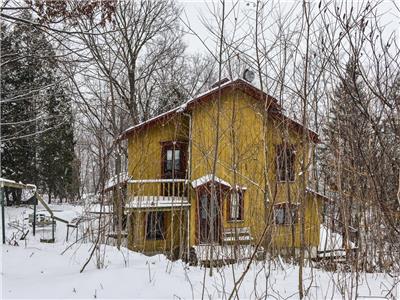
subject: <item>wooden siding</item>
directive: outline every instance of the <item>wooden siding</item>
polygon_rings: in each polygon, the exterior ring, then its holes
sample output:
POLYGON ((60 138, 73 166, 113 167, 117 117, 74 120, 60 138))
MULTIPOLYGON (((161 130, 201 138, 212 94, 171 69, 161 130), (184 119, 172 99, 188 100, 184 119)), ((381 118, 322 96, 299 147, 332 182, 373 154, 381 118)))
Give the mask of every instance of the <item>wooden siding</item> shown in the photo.
MULTIPOLYGON (((230 221, 227 215, 229 196, 227 193, 222 201, 222 228, 248 227, 256 242, 260 237, 266 225, 267 215, 273 216, 272 208, 273 204, 287 202, 298 203, 302 196, 301 179, 308 174, 300 174, 303 159, 302 136, 296 131, 287 127, 267 114, 261 102, 238 90, 228 90, 221 95, 220 134, 216 175, 233 186, 237 185, 246 188, 243 199, 244 203, 244 217, 242 221, 230 221), (296 175, 294 183, 279 183, 276 179, 276 147, 284 141, 296 147, 295 173, 296 175)), ((129 175, 136 179, 161 179, 161 142, 176 140, 189 140, 189 117, 178 114, 153 126, 140 130, 129 136, 128 148, 129 158, 129 175)), ((212 173, 216 129, 217 99, 196 106, 191 110, 192 128, 191 171, 189 178, 193 180, 212 173)), ((316 201, 307 196, 306 201, 306 240, 309 245, 318 246, 319 236, 320 216, 322 209, 322 200, 316 201)), ((289 242, 291 234, 287 226, 278 226, 269 221, 269 229, 266 243, 272 242, 273 247, 280 248, 290 246, 289 242)), ((196 223, 198 211, 196 193, 192 189, 189 193, 190 209, 190 246, 197 243, 198 224, 196 223)), ((131 240, 130 245, 148 250, 166 247, 166 245, 139 244, 140 237, 138 241, 131 240)), ((145 220, 138 217, 133 225, 138 232, 144 232, 145 220)), ((305 151, 307 164, 312 143, 307 143, 305 151)), ((299 226, 296 226, 295 246, 299 247, 299 226)), ((155 192, 145 189, 141 190, 141 195, 149 195, 155 192)), ((129 192, 132 196, 138 193, 129 185, 129 192)))

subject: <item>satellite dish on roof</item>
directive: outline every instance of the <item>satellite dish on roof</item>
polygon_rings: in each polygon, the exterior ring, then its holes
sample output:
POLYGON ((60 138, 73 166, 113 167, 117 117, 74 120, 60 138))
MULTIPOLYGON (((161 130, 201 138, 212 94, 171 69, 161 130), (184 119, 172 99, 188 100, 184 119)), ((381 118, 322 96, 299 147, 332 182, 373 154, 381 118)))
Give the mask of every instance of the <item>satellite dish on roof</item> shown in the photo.
POLYGON ((255 76, 254 72, 249 69, 245 69, 245 71, 243 73, 243 77, 246 81, 251 82, 254 80, 255 76))

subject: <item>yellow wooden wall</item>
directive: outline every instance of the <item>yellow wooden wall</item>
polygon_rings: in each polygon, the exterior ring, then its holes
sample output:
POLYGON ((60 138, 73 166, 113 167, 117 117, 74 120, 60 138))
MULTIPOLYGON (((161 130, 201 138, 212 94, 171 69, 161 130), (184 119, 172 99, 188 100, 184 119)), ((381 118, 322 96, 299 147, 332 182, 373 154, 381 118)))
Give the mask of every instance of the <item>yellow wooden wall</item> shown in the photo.
MULTIPOLYGON (((217 168, 216 175, 229 183, 247 188, 244 194, 244 210, 245 216, 243 222, 229 222, 226 215, 228 202, 224 200, 223 215, 223 227, 250 227, 252 235, 258 240, 266 225, 266 217, 273 204, 284 202, 290 197, 292 203, 298 203, 301 198, 301 178, 307 174, 300 175, 303 153, 303 149, 300 144, 302 137, 291 129, 286 130, 284 124, 265 116, 263 104, 240 91, 236 90, 224 93, 221 100, 220 133, 217 168), (281 143, 285 140, 296 145, 296 179, 294 183, 277 183, 275 172, 275 146, 281 143), (268 199, 268 205, 265 205, 265 194, 268 199)), ((135 179, 156 179, 161 177, 161 146, 160 142, 174 140, 189 140, 189 118, 181 114, 172 119, 130 135, 128 144, 129 162, 128 172, 135 179)), ((192 146, 191 179, 193 180, 212 172, 216 131, 217 101, 209 101, 196 106, 192 111, 192 146)), ((318 244, 319 236, 319 216, 318 211, 322 210, 320 201, 315 202, 308 199, 306 203, 306 223, 310 224, 306 239, 312 244, 318 244)), ((271 239, 274 247, 290 247, 286 226, 277 226, 270 224, 271 239)), ((196 240, 197 201, 195 193, 191 190, 190 227, 190 245, 194 244, 196 240)), ((141 193, 152 195, 154 191, 141 189, 141 193)), ((307 163, 310 147, 308 143, 305 150, 307 163)), ((137 219, 137 226, 144 226, 144 220, 137 219)), ((134 191, 131 186, 129 195, 133 195, 134 191)))
POLYGON ((146 239, 146 219, 148 211, 142 210, 131 210, 129 215, 128 242, 128 247, 133 250, 141 252, 143 251, 147 253, 164 252, 170 251, 181 244, 185 246, 186 240, 185 229, 186 225, 185 216, 187 212, 178 210, 172 211, 164 211, 165 216, 164 220, 165 224, 165 239, 161 240, 152 240, 146 239))
MULTIPOLYGON (((161 166, 162 146, 161 142, 177 140, 187 141, 189 129, 188 124, 188 117, 179 115, 172 118, 163 120, 156 125, 141 130, 131 135, 128 140, 128 172, 131 177, 136 180, 143 179, 161 179, 161 166)), ((147 252, 166 251, 171 250, 171 239, 174 238, 174 244, 179 245, 179 239, 177 240, 181 231, 180 225, 184 221, 180 215, 186 213, 184 209, 176 209, 174 212, 174 224, 171 228, 172 212, 166 212, 167 216, 165 222, 167 231, 165 240, 146 240, 145 235, 146 211, 129 210, 133 217, 130 220, 130 234, 128 238, 128 247, 134 250, 147 252)), ((150 195, 155 196, 163 194, 160 183, 147 183, 145 184, 128 184, 128 200, 134 196, 141 196, 150 195)))
POLYGON ((189 130, 188 123, 188 118, 182 115, 178 115, 171 119, 159 122, 157 125, 145 128, 130 135, 128 142, 128 173, 134 179, 161 179, 161 159, 162 151, 161 142, 177 140, 188 140, 188 134, 189 130))
MULTIPOLYGON (((308 246, 317 247, 319 244, 319 237, 321 217, 323 204, 322 202, 323 200, 313 197, 307 193, 305 203, 305 245, 308 246)), ((293 239, 292 238, 292 225, 276 225, 274 224, 271 229, 272 229, 272 242, 271 247, 279 249, 280 248, 291 248, 293 239)), ((299 248, 301 244, 300 243, 300 235, 301 225, 299 221, 294 227, 295 236, 294 243, 294 248, 299 248)))
MULTIPOLYGON (((220 103, 220 134, 216 175, 229 183, 247 188, 244 194, 244 220, 240 222, 229 222, 226 214, 228 201, 225 201, 223 209, 223 227, 250 227, 252 235, 257 239, 260 237, 266 225, 265 221, 268 210, 275 203, 287 202, 289 194, 293 203, 298 203, 301 198, 300 188, 302 179, 300 173, 303 154, 303 149, 300 145, 302 137, 291 129, 285 131, 285 126, 270 118, 265 116, 263 104, 240 91, 236 90, 224 93, 220 103), (281 144, 285 139, 290 144, 296 145, 296 178, 294 183, 277 183, 275 168, 275 146, 281 144), (266 194, 270 205, 266 206, 264 201, 266 194), (268 149, 264 153, 263 149, 268 149)), ((192 157, 192 180, 212 172, 212 165, 214 157, 214 151, 218 105, 216 99, 197 106, 192 112, 192 138, 193 142, 192 157)), ((191 215, 191 243, 195 243, 197 203, 192 200, 191 215)), ((319 228, 319 224, 308 200, 306 214, 307 223, 314 224, 319 228)), ((306 239, 316 243, 319 239, 319 230, 308 230, 306 239)), ((287 239, 272 237, 274 246, 283 246, 287 245, 287 239)), ((279 236, 283 236, 285 228, 278 230, 279 236)), ((309 152, 308 145, 305 150, 307 161, 309 152)))

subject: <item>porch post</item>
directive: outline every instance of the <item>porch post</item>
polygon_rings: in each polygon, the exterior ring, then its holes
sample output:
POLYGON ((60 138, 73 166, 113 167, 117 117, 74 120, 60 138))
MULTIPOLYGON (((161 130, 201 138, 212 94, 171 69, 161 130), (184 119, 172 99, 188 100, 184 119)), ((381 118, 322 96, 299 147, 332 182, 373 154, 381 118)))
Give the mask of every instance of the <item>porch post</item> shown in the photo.
POLYGON ((127 211, 126 210, 127 215, 126 226, 126 235, 127 233, 126 240, 126 246, 129 250, 129 243, 131 231, 131 213, 127 211))
MULTIPOLYGON (((33 232, 33 236, 35 236, 36 230, 36 216, 37 206, 35 201, 34 207, 33 218, 32 226, 33 232)), ((34 200, 36 201, 38 200, 34 200)))
POLYGON ((5 234, 5 207, 4 209, 5 203, 5 198, 3 193, 4 187, 3 182, 0 187, 0 196, 1 206, 2 224, 2 243, 5 244, 5 239, 6 241, 5 234))
POLYGON ((55 241, 55 224, 54 217, 51 218, 52 222, 52 243, 56 242, 55 241))
POLYGON ((190 243, 190 206, 188 206, 187 209, 187 259, 189 260, 190 243))

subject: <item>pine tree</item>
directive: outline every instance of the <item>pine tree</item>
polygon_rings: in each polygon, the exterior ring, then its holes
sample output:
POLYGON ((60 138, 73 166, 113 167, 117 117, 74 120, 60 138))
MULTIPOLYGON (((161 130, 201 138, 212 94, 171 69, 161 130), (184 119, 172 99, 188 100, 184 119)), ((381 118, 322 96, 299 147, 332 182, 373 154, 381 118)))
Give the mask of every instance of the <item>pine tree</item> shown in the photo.
POLYGON ((59 86, 54 86, 56 87, 50 90, 49 100, 46 105, 45 110, 47 116, 47 120, 43 125, 45 129, 51 129, 43 133, 41 137, 39 156, 40 176, 42 181, 42 185, 46 190, 50 203, 53 195, 60 200, 63 199, 75 197, 76 192, 73 187, 75 172, 73 163, 75 158, 74 151, 73 118, 71 108, 71 102, 65 94, 63 88, 59 86))
POLYGON ((344 237, 344 244, 349 239, 355 240, 356 236, 351 236, 350 232, 344 229, 356 227, 357 228, 360 221, 360 206, 364 204, 360 200, 366 195, 368 188, 365 160, 369 153, 369 148, 372 131, 363 110, 367 108, 369 99, 361 82, 358 71, 357 60, 352 58, 347 64, 345 75, 337 86, 332 95, 330 117, 324 129, 325 141, 324 146, 321 151, 322 167, 325 179, 330 189, 339 193, 340 195, 337 219, 338 219, 342 228, 344 237))
MULTIPOLYGON (((2 176, 13 180, 36 184, 41 189, 59 197, 64 198, 70 195, 72 178, 76 172, 71 171, 74 158, 73 123, 70 100, 67 96, 67 91, 63 86, 57 72, 56 54, 44 33, 35 27, 23 24, 15 24, 11 29, 2 23, 1 44, 2 61, 1 84, 1 98, 2 104, 1 118, 2 126, 1 139, 2 163, 1 170, 2 176)), ((29 12, 23 12, 21 17, 25 19, 33 19, 29 12)))
MULTIPOLYGON (((2 176, 15 180, 37 184, 39 182, 37 174, 37 141, 36 134, 39 121, 42 116, 41 111, 44 101, 42 94, 44 87, 52 84, 52 74, 55 64, 50 60, 40 58, 47 54, 50 49, 50 45, 41 31, 30 26, 22 24, 16 24, 13 28, 2 30, 2 57, 6 59, 2 67, 1 77, 2 121, 2 176)), ((23 12, 24 17, 28 19, 29 13, 23 12)))

